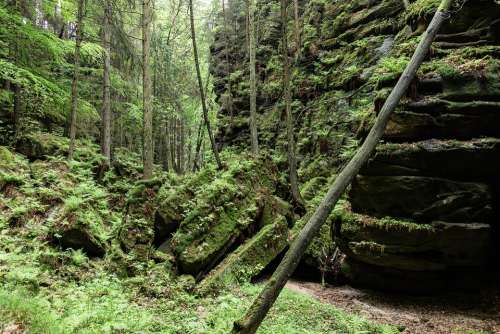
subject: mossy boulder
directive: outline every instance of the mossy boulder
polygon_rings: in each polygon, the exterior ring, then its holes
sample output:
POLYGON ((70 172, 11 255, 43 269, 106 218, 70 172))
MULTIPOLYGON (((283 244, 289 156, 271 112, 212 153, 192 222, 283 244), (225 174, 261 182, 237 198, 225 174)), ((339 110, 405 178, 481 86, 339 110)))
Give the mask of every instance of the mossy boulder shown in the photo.
POLYGON ((197 291, 202 294, 214 291, 218 291, 225 286, 235 283, 248 281, 257 275, 274 259, 285 249, 288 244, 288 232, 287 223, 285 217, 278 215, 272 224, 265 225, 256 235, 249 239, 228 256, 214 269, 209 274, 197 287, 197 291))
POLYGON ((156 198, 163 182, 160 178, 144 181, 138 181, 128 192, 122 221, 117 231, 117 236, 122 249, 127 254, 129 254, 141 260, 147 260, 153 252, 152 248, 154 237, 154 214, 157 208, 157 203, 156 198))
POLYGON ((180 267, 183 272, 195 275, 210 270, 224 255, 228 250, 254 234, 260 227, 260 221, 265 205, 272 200, 272 191, 277 185, 277 172, 269 158, 260 158, 256 160, 241 160, 232 165, 217 178, 200 188, 191 202, 185 218, 171 240, 171 246, 177 257, 180 267))
POLYGON ((34 133, 28 134, 20 138, 16 143, 16 150, 20 153, 24 155, 30 160, 42 159, 48 156, 65 155, 67 154, 69 146, 69 139, 48 133, 34 132, 34 133))
POLYGON ((0 191, 4 190, 7 186, 11 185, 16 187, 22 185, 29 176, 29 166, 27 161, 21 156, 15 153, 8 148, 0 145, 0 191))

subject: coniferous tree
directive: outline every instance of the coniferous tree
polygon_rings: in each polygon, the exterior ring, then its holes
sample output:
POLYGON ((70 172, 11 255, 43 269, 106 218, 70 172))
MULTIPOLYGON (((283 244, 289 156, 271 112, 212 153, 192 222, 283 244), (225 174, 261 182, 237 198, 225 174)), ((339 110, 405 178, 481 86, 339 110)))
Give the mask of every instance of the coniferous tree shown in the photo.
POLYGON ((288 21, 288 13, 287 9, 288 5, 288 0, 281 0, 281 14, 282 36, 283 75, 283 85, 286 109, 286 120, 287 142, 287 148, 289 168, 289 177, 292 196, 295 203, 300 206, 303 206, 303 201, 299 190, 297 170, 297 162, 295 150, 294 125, 294 121, 292 111, 292 100, 290 82, 290 66, 288 50, 288 36, 287 38, 288 31, 287 27, 288 21))
POLYGON ((252 153, 256 155, 259 154, 259 149, 257 125, 257 111, 256 100, 257 96, 256 79, 256 47, 255 24, 255 0, 248 0, 248 24, 249 46, 249 59, 250 81, 250 127, 251 143, 252 153))
POLYGON ((105 4, 103 21, 102 42, 104 50, 103 73, 103 99, 101 119, 101 152, 106 159, 106 163, 109 164, 111 160, 111 100, 110 93, 111 85, 110 78, 111 38, 111 14, 112 16, 111 0, 105 0, 105 4))
POLYGON ((143 60, 143 139, 143 168, 144 166, 143 177, 146 180, 152 178, 153 172, 153 134, 152 121, 153 117, 152 102, 152 88, 150 62, 150 49, 151 27, 153 8, 153 0, 143 0, 142 13, 142 44, 143 48, 142 52, 143 60))
POLYGON ((70 142, 68 155, 68 159, 72 160, 74 152, 75 147, 77 114, 78 104, 78 83, 79 77, 80 55, 81 45, 83 38, 83 23, 85 8, 85 0, 79 0, 78 3, 77 13, 76 32, 76 37, 74 57, 74 66, 72 86, 71 97, 71 109, 69 121, 69 132, 70 142))
POLYGON ((216 145, 215 141, 208 116, 208 110, 205 98, 205 94, 204 92, 199 61, 196 39, 194 19, 193 1, 189 0, 190 25, 191 27, 191 36, 193 47, 193 51, 196 70, 201 101, 203 113, 204 120, 210 140, 212 149, 218 168, 222 170, 222 165, 216 145))

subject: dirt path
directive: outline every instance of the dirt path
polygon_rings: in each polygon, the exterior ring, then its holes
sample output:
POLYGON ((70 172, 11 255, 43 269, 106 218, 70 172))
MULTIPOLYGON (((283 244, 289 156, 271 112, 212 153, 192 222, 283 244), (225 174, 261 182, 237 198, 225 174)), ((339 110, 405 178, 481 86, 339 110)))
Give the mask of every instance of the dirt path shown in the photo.
POLYGON ((347 286, 336 287, 330 286, 323 288, 321 284, 294 280, 288 282, 286 287, 291 290, 310 295, 325 303, 331 304, 350 313, 355 313, 377 322, 399 326, 404 334, 445 334, 458 333, 462 334, 483 333, 500 334, 500 291, 490 291, 479 294, 446 295, 438 297, 423 297, 381 293, 368 290, 360 290, 347 286))

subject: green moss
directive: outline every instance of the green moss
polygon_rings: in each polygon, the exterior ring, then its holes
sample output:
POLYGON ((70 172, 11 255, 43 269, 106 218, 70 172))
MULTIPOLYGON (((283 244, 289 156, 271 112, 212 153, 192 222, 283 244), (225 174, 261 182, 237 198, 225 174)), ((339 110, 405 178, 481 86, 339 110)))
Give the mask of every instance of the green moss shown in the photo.
POLYGON ((286 221, 283 216, 278 216, 273 223, 265 226, 253 237, 247 241, 232 253, 201 282, 197 289, 199 293, 205 294, 211 291, 216 291, 220 292, 222 288, 226 288, 238 283, 248 282, 253 277, 257 275, 287 246, 288 236, 288 230, 286 221))

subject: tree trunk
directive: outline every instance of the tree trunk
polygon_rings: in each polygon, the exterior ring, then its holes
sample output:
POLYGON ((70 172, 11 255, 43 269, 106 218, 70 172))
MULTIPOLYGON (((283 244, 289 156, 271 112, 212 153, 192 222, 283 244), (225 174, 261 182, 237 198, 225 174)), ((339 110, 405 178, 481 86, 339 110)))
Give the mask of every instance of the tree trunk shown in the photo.
POLYGON ((170 138, 171 166, 173 171, 177 172, 176 155, 176 119, 175 117, 171 119, 170 124, 170 138))
POLYGON ((248 0, 248 15, 249 43, 249 52, 250 58, 249 62, 250 72, 250 123, 251 143, 252 153, 257 156, 259 153, 258 134, 257 130, 256 99, 257 95, 256 80, 256 51, 255 28, 255 0, 248 0))
POLYGON ((193 166, 193 172, 194 172, 199 169, 200 163, 200 152, 202 145, 202 141, 204 133, 204 124, 203 120, 201 120, 198 127, 195 154, 193 166))
POLYGON ((171 171, 171 164, 170 141, 169 133, 170 133, 169 127, 168 116, 165 120, 164 129, 164 136, 165 140, 164 145, 164 170, 168 172, 171 171))
POLYGON ((83 22, 85 7, 85 0, 78 0, 78 8, 76 30, 76 39, 74 57, 74 68, 72 86, 71 108, 69 124, 69 132, 70 142, 68 156, 68 160, 72 160, 74 152, 75 147, 76 129, 77 115, 78 103, 78 84, 79 76, 80 54, 81 45, 83 37, 83 22))
POLYGON ((228 29, 226 13, 225 6, 225 2, 226 1, 222 0, 223 23, 224 34, 225 52, 226 69, 227 83, 227 93, 228 97, 227 104, 228 110, 232 121, 233 113, 233 104, 232 89, 231 76, 229 57, 229 41, 227 29, 228 29))
POLYGON ((197 75, 201 101, 203 111, 204 121, 206 125, 212 149, 216 163, 219 169, 222 169, 222 165, 216 145, 215 141, 208 116, 208 110, 203 89, 203 85, 200 68, 198 54, 196 39, 194 19, 193 1, 189 0, 190 17, 191 29, 191 35, 192 39, 193 49, 195 64, 197 75))
POLYGON ((294 28, 295 44, 296 51, 295 56, 297 61, 300 58, 301 54, 301 43, 302 45, 301 38, 301 26, 299 12, 299 0, 294 0, 294 22, 295 30, 294 28))
POLYGON ((300 193, 298 185, 297 162, 295 152, 294 125, 294 121, 292 111, 291 100, 292 100, 290 88, 290 68, 288 50, 287 26, 288 22, 288 14, 287 12, 288 0, 281 0, 282 49, 283 61, 283 84, 286 108, 286 113, 287 145, 289 169, 289 177, 292 196, 295 203, 303 207, 303 200, 300 193))
POLYGON ((22 91, 21 86, 17 84, 15 84, 13 88, 14 88, 14 105, 12 121, 13 121, 14 135, 16 138, 20 135, 21 129, 21 125, 22 103, 22 99, 21 95, 22 91))
POLYGON ((413 56, 384 105, 376 120, 374 125, 365 141, 356 154, 335 180, 321 203, 300 233, 296 238, 280 264, 268 282, 247 312, 241 319, 235 322, 232 332, 234 334, 251 334, 255 333, 289 278, 293 273, 306 249, 323 224, 345 190, 355 177, 363 165, 367 162, 384 133, 387 124, 392 113, 407 90, 414 78, 418 69, 423 62, 437 33, 445 19, 449 17, 449 11, 452 0, 443 0, 429 26, 423 36, 413 56))
POLYGON ((101 152, 106 159, 106 163, 109 165, 111 158, 111 105, 110 90, 111 86, 110 77, 110 69, 111 47, 110 43, 111 15, 111 4, 110 0, 106 0, 104 11, 104 20, 102 37, 103 39, 102 43, 104 48, 103 86, 103 99, 101 123, 102 134, 101 139, 101 152))
POLYGON ((179 121, 180 129, 180 135, 179 156, 179 172, 181 175, 184 174, 185 168, 185 141, 186 143, 185 136, 185 120, 183 116, 179 121))
POLYGON ((152 89, 150 63, 150 41, 153 4, 153 0, 143 0, 142 28, 143 63, 143 141, 143 164, 144 168, 143 177, 146 180, 151 179, 153 175, 153 140, 152 121, 153 117, 152 106, 152 89))

